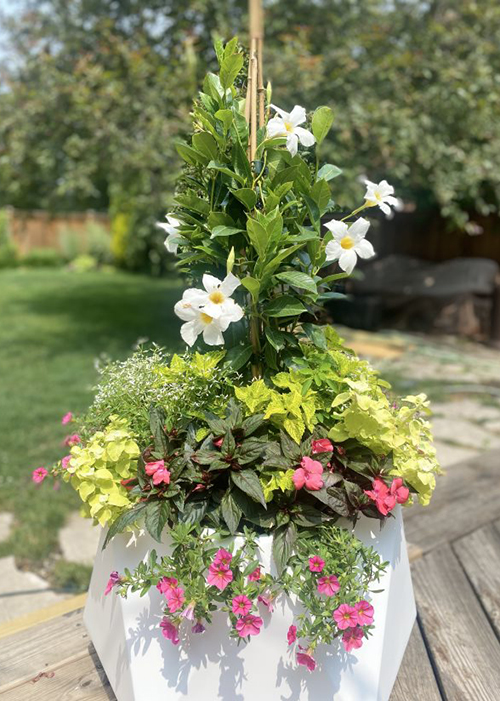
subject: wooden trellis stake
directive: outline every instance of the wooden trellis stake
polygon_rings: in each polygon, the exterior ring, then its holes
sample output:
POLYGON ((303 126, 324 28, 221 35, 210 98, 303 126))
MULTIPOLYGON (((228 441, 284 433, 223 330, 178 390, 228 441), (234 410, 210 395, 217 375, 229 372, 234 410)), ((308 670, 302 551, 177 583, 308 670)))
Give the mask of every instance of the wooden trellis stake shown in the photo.
POLYGON ((263 82, 263 44, 264 36, 263 19, 262 0, 249 0, 250 49, 245 116, 249 125, 249 131, 250 135, 248 152, 249 160, 254 161, 257 144, 257 129, 264 125, 265 113, 265 90, 263 82))

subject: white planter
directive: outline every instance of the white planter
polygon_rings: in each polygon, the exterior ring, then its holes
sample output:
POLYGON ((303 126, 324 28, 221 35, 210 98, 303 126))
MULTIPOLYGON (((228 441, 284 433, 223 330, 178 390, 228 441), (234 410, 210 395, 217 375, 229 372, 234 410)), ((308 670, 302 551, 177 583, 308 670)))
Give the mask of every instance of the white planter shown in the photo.
MULTIPOLYGON (((356 536, 366 544, 374 547, 389 565, 378 587, 384 591, 371 597, 375 612, 375 629, 362 648, 346 654, 338 643, 333 647, 320 646, 314 654, 319 666, 313 674, 296 665, 294 657, 287 649, 286 633, 293 620, 294 606, 283 596, 279 598, 273 614, 261 613, 265 623, 260 635, 249 643, 238 646, 235 640, 228 637, 228 620, 225 614, 215 615, 213 624, 201 635, 188 635, 177 648, 163 638, 159 625, 164 599, 154 587, 144 598, 134 593, 125 600, 113 593, 105 597, 104 590, 111 571, 133 569, 154 547, 159 555, 168 553, 168 545, 158 545, 146 533, 135 539, 129 535, 116 536, 104 551, 99 548, 94 567, 84 618, 85 623, 118 701, 245 701, 388 701, 412 628, 416 613, 405 541, 401 510, 398 506, 394 518, 388 520, 382 530, 376 520, 361 518, 355 529, 356 536)), ((271 538, 266 536, 259 541, 264 566, 270 570, 271 538)))

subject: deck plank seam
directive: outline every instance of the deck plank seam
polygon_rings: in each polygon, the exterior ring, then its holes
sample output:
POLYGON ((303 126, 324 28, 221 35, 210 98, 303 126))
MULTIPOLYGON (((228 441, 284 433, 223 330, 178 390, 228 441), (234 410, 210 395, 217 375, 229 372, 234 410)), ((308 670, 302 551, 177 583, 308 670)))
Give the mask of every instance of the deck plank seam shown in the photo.
POLYGON ((439 693, 441 697, 442 701, 448 701, 437 665, 429 642, 426 634, 425 629, 418 610, 417 611, 417 616, 416 620, 420 631, 429 662, 431 666, 439 693))

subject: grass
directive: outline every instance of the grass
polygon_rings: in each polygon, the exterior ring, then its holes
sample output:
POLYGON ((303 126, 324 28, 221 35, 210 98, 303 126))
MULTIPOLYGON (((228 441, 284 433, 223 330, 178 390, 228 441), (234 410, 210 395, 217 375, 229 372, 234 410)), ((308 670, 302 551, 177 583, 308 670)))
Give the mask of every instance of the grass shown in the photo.
MULTIPOLYGON (((81 412, 88 406, 97 377, 94 364, 96 358, 104 354, 114 358, 125 358, 139 339, 149 339, 172 349, 179 349, 178 322, 172 308, 181 293, 178 278, 155 279, 121 272, 76 274, 63 270, 15 270, 0 272, 0 509, 14 513, 14 527, 8 540, 0 544, 0 556, 14 554, 19 565, 46 570, 58 549, 58 530, 62 527, 69 512, 78 508, 79 499, 66 483, 55 491, 48 481, 42 485, 31 484, 31 470, 42 465, 48 466, 65 454, 62 441, 67 432, 61 424, 61 417, 66 411, 81 412)), ((59 568, 56 579, 61 582, 67 569, 59 568)), ((70 567, 66 579, 75 577, 70 567)))

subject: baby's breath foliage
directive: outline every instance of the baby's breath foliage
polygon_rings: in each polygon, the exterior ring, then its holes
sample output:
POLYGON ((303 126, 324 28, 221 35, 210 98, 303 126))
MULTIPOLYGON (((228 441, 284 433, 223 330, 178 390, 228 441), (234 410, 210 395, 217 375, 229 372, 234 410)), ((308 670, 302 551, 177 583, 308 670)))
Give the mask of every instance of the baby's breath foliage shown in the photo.
POLYGON ((161 407, 165 412, 168 424, 173 427, 180 419, 203 417, 207 411, 219 414, 223 411, 231 395, 231 384, 236 375, 222 366, 224 352, 215 352, 203 354, 169 355, 161 348, 155 346, 150 350, 141 348, 125 361, 108 362, 99 368, 100 380, 96 388, 96 395, 93 403, 82 420, 83 434, 88 436, 106 426, 111 415, 116 414, 126 419, 135 435, 140 439, 147 440, 150 434, 150 407, 161 407))

